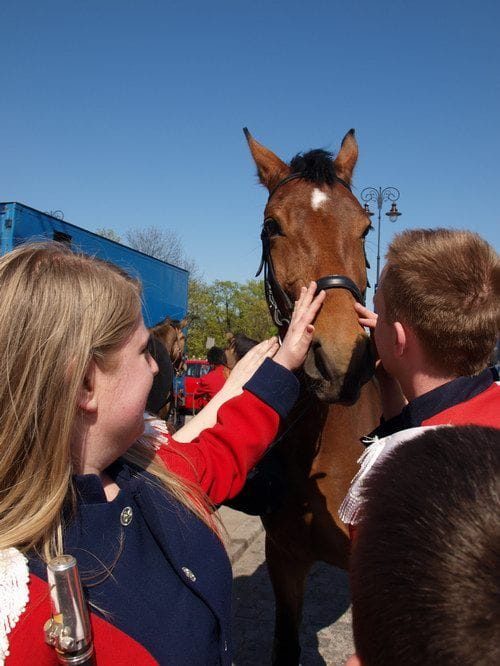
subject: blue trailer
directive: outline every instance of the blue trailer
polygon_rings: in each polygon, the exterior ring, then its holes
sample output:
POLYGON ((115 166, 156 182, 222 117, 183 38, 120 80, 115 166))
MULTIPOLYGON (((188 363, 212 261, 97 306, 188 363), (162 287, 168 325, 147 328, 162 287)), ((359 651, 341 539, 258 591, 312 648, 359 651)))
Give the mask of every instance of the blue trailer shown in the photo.
POLYGON ((68 244, 73 249, 113 262, 135 277, 141 280, 143 287, 143 312, 146 326, 153 326, 168 316, 174 319, 183 319, 187 313, 189 271, 157 259, 48 214, 16 202, 0 203, 0 254, 4 254, 20 244, 32 240, 54 240, 68 244))

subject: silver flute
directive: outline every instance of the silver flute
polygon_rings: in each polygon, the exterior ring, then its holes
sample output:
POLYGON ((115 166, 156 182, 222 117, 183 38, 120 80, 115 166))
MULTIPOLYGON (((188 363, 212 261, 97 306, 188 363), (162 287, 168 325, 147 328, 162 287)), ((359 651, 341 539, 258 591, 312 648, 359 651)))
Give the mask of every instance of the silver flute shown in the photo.
POLYGON ((76 560, 72 555, 62 555, 51 560, 47 566, 47 572, 51 598, 52 616, 44 625, 45 638, 46 642, 54 647, 60 664, 79 666, 96 666, 89 612, 84 597, 76 560))

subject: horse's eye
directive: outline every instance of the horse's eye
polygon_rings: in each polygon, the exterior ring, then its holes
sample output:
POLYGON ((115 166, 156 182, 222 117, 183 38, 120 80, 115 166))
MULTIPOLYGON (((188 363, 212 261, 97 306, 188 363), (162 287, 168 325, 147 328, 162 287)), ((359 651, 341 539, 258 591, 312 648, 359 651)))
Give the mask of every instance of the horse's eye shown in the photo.
POLYGON ((373 227, 370 223, 365 229, 360 237, 364 239, 367 235, 373 228, 373 227))
POLYGON ((263 234, 270 238, 274 236, 284 236, 284 234, 279 223, 273 218, 265 218, 263 226, 263 234))

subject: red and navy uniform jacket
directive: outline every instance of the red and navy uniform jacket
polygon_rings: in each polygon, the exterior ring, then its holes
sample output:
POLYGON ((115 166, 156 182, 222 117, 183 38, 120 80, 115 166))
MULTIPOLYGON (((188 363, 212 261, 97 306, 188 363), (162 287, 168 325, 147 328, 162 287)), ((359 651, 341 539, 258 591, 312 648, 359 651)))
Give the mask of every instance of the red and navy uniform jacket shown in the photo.
POLYGON ((480 374, 470 377, 459 377, 420 396, 408 403, 403 409, 400 414, 386 421, 382 419, 380 425, 366 438, 361 441, 368 445, 373 437, 382 438, 408 428, 431 425, 478 425, 500 428, 500 386, 498 373, 495 367, 484 369, 480 374))
MULTIPOLYGON (((65 551, 77 558, 85 593, 89 602, 97 666, 148 666, 152 664, 171 664, 175 666, 230 665, 231 585, 231 567, 223 546, 213 532, 143 473, 138 475, 132 466, 119 459, 107 471, 121 490, 113 501, 107 503, 99 477, 92 475, 74 477, 78 508, 65 529, 65 551)), ((220 407, 217 425, 202 432, 191 444, 181 444, 171 440, 159 450, 167 467, 186 479, 198 483, 215 504, 236 495, 243 485, 248 470, 252 468, 276 435, 280 417, 287 414, 298 396, 298 382, 290 372, 268 359, 246 385, 243 393, 220 407)), ((54 666, 57 662, 54 650, 44 643, 43 625, 50 616, 49 596, 44 563, 34 556, 30 560, 29 602, 25 611, 9 635, 10 651, 6 666, 54 666)))
MULTIPOLYGON (((400 414, 386 421, 382 417, 381 424, 368 436, 361 441, 368 446, 373 442, 374 437, 382 438, 403 430, 415 427, 437 425, 475 425, 500 428, 500 386, 498 370, 494 367, 484 369, 479 375, 468 377, 460 377, 432 390, 408 403, 400 414)), ((356 537, 356 526, 349 524, 349 532, 352 542, 356 537)))
POLYGON ((222 388, 226 380, 224 372, 224 368, 221 364, 216 367, 201 378, 195 392, 195 397, 205 397, 209 400, 222 388))

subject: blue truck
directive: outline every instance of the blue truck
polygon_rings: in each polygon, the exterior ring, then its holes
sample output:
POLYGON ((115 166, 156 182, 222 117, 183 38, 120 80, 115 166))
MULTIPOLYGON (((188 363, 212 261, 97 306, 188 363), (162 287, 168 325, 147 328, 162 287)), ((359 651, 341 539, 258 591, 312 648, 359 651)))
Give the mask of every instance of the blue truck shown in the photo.
POLYGON ((20 244, 32 240, 55 240, 67 244, 73 249, 113 262, 141 281, 143 286, 143 313, 146 326, 150 327, 158 323, 168 316, 174 319, 183 319, 187 313, 189 271, 162 261, 48 214, 16 202, 0 202, 0 254, 4 254, 20 244))

